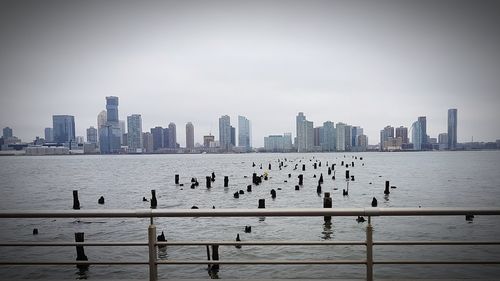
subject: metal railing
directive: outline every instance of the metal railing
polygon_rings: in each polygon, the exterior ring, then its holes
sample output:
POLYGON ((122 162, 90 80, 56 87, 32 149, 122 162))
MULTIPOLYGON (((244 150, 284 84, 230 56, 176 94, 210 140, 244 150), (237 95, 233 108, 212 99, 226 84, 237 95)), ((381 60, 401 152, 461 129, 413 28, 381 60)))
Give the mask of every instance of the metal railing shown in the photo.
POLYGON ((255 265, 270 264, 296 265, 309 264, 336 264, 340 265, 355 264, 366 266, 366 280, 373 281, 373 265, 402 264, 479 264, 500 265, 500 260, 462 260, 458 261, 448 260, 374 260, 373 255, 374 246, 381 245, 500 245, 500 241, 373 241, 372 217, 387 216, 454 216, 477 215, 500 215, 500 208, 332 208, 309 208, 305 209, 152 209, 130 210, 75 210, 53 211, 0 211, 0 219, 11 218, 150 218, 151 222, 148 228, 148 242, 0 242, 0 247, 16 247, 37 246, 41 247, 56 246, 148 246, 149 261, 57 261, 47 262, 37 261, 33 262, 23 261, 1 261, 0 265, 149 265, 149 280, 154 281, 158 280, 158 264, 167 264, 191 265, 195 264, 214 265, 226 264, 230 265, 239 264, 255 265), (368 217, 368 223, 366 227, 366 239, 362 241, 246 241, 242 242, 224 241, 179 241, 161 242, 157 241, 156 230, 154 223, 154 218, 163 217, 280 217, 318 216, 359 216, 368 217), (260 246, 271 245, 307 246, 318 245, 354 245, 366 247, 366 259, 354 260, 221 260, 159 260, 157 250, 158 246, 206 246, 208 245, 256 245, 260 246))

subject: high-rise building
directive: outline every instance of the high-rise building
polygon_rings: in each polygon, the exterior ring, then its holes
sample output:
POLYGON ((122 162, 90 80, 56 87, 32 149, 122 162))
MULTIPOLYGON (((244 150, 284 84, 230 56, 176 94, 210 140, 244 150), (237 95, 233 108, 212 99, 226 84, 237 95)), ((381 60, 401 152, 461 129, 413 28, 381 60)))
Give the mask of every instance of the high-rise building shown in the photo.
POLYGON ((312 151, 314 144, 314 133, 313 122, 306 120, 305 115, 300 111, 296 117, 297 137, 297 152, 305 152, 312 151))
POLYGON ((422 150, 422 146, 423 142, 422 137, 423 134, 422 133, 421 123, 419 121, 415 121, 412 125, 412 137, 413 149, 416 150, 422 150))
POLYGON ((240 147, 244 147, 248 152, 251 148, 251 125, 250 120, 243 116, 238 116, 238 146, 240 147))
POLYGON ((154 128, 151 128, 150 130, 153 141, 153 151, 157 151, 157 150, 162 148, 164 143, 164 130, 162 127, 158 126, 154 128))
POLYGON ((357 150, 360 151, 366 151, 366 150, 368 146, 368 137, 366 135, 362 134, 357 136, 357 150))
POLYGON ((384 128, 380 133, 380 151, 388 150, 387 149, 387 142, 392 140, 393 138, 394 140, 394 127, 393 127, 389 125, 385 127, 384 128))
POLYGON ((283 148, 284 152, 288 152, 292 151, 293 147, 292 138, 292 133, 284 133, 283 138, 283 148))
POLYGON ((127 145, 128 140, 127 137, 126 124, 124 120, 119 120, 120 134, 120 141, 121 145, 127 145))
POLYGON ((314 134, 313 141, 313 145, 317 147, 321 146, 323 142, 323 127, 315 127, 313 130, 314 134))
POLYGON ((215 141, 215 136, 211 135, 207 135, 203 137, 204 142, 203 143, 205 148, 209 148, 211 143, 214 143, 215 141))
POLYGON ((13 136, 13 131, 10 127, 7 127, 3 128, 3 138, 5 139, 12 138, 13 136))
POLYGON ((153 139, 153 135, 149 132, 145 132, 142 134, 143 142, 143 152, 147 153, 151 153, 154 152, 153 139))
POLYGON ((352 144, 352 126, 350 125, 345 125, 345 151, 351 151, 352 147, 351 142, 352 144))
POLYGON ((169 133, 168 140, 168 146, 166 147, 173 149, 177 148, 176 128, 176 127, 175 123, 171 122, 170 122, 168 126, 169 133))
POLYGON ((163 129, 163 143, 161 144, 161 148, 170 148, 170 131, 168 127, 163 129))
POLYGON ((408 144, 409 143, 408 134, 408 128, 403 126, 399 126, 401 127, 396 128, 396 138, 400 137, 402 139, 402 143, 404 144, 408 144))
POLYGON ((67 143, 74 142, 76 138, 75 135, 75 123, 74 116, 68 115, 53 115, 53 126, 54 142, 59 143, 67 143))
POLYGON ((426 128, 426 117, 424 116, 420 116, 422 117, 418 117, 418 121, 420 124, 420 129, 421 137, 420 135, 421 143, 421 149, 427 149, 428 138, 426 128))
POLYGON ((235 127, 231 126, 230 129, 231 127, 231 146, 234 146, 232 147, 236 146, 236 131, 235 127))
POLYGON ((228 115, 224 115, 219 118, 219 139, 220 147, 222 151, 229 151, 231 148, 231 131, 230 118, 228 115))
POLYGON ((192 123, 190 122, 189 121, 186 125, 186 148, 191 149, 195 148, 194 147, 194 127, 192 123))
POLYGON ((453 150, 455 150, 457 145, 457 109, 449 109, 448 112, 448 149, 453 150))
POLYGON ((48 127, 44 129, 44 133, 45 141, 48 142, 52 142, 54 141, 53 134, 53 128, 48 127))
POLYGON ((340 122, 336 124, 336 147, 337 151, 346 151, 346 138, 345 133, 346 129, 346 124, 340 122))
POLYGON ((87 142, 90 143, 97 144, 98 138, 97 133, 97 129, 92 126, 87 129, 86 128, 86 132, 87 142))
POLYGON ((107 131, 107 126, 106 128, 107 120, 107 112, 104 110, 103 110, 98 114, 97 118, 97 122, 98 138, 98 143, 100 143, 102 134, 103 135, 105 135, 104 131, 107 131))
POLYGON ((123 135, 120 127, 118 115, 118 107, 119 101, 118 97, 114 96, 107 96, 106 99, 106 124, 103 128, 99 134, 100 149, 101 153, 107 154, 112 153, 117 153, 120 151, 123 135))
POLYGON ((330 121, 327 121, 323 123, 323 137, 322 150, 330 152, 335 151, 335 145, 336 141, 335 136, 335 130, 334 123, 330 121))
POLYGON ((142 150, 143 146, 142 125, 142 118, 140 114, 132 114, 134 115, 127 116, 127 140, 128 148, 134 151, 134 152, 138 152, 142 150))

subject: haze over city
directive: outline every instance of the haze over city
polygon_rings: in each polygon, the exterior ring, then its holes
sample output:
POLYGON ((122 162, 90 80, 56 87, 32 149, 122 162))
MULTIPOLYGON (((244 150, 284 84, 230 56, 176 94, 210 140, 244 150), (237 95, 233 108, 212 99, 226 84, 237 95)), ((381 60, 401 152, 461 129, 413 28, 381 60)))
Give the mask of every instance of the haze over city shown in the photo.
POLYGON ((218 117, 228 114, 235 123, 239 114, 252 120, 252 143, 254 147, 262 146, 264 136, 292 132, 295 136, 295 116, 301 111, 318 126, 325 121, 342 122, 363 127, 370 144, 378 144, 380 130, 388 125, 410 127, 418 116, 427 116, 427 132, 432 138, 447 130, 447 109, 458 108, 458 141, 493 141, 499 138, 500 58, 498 29, 500 25, 499 6, 496 1, 377 1, 255 1, 249 2, 219 1, 210 3, 193 1, 99 1, 91 2, 55 1, 2 1, 0 12, 0 127, 13 127, 17 136, 27 141, 43 134, 43 128, 52 126, 52 115, 62 114, 75 115, 76 135, 85 136, 85 128, 97 125, 97 114, 105 108, 105 96, 120 96, 120 120, 131 114, 141 114, 144 131, 173 122, 178 126, 178 143, 185 145, 184 125, 191 121, 195 127, 195 141, 200 142, 205 134, 218 135, 218 117))

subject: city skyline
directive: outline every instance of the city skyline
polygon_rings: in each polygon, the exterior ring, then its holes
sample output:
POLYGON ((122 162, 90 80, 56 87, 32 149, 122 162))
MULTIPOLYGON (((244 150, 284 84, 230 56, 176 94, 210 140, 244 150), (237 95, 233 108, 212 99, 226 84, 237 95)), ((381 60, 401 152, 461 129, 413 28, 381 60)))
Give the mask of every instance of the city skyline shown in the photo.
MULTIPOLYGON (((390 124, 410 128, 416 116, 427 116, 427 134, 434 136, 447 131, 447 115, 442 113, 451 108, 460 108, 457 142, 494 140, 500 138, 498 105, 500 101, 500 49, 493 47, 500 45, 496 27, 500 25, 499 7, 493 2, 457 1, 418 1, 414 3, 383 1, 335 1, 259 2, 236 2, 218 1, 209 5, 192 2, 149 1, 145 3, 102 1, 78 3, 46 0, 42 6, 35 1, 5 1, 0 12, 0 38, 4 43, 0 48, 0 126, 14 128, 17 136, 26 141, 44 135, 44 128, 51 126, 52 115, 73 115, 76 121, 76 135, 85 136, 87 127, 96 126, 96 116, 103 108, 102 96, 120 96, 120 121, 135 113, 142 114, 143 128, 167 127, 170 122, 183 126, 190 121, 196 126, 195 139, 197 143, 208 133, 217 134, 218 116, 227 113, 234 121, 240 114, 252 121, 253 147, 263 146, 263 137, 273 134, 295 131, 294 116, 299 112, 306 112, 309 120, 317 124, 329 120, 362 126, 371 145, 377 143, 380 129, 390 124)), ((185 133, 177 133, 178 142, 185 146, 185 133)))

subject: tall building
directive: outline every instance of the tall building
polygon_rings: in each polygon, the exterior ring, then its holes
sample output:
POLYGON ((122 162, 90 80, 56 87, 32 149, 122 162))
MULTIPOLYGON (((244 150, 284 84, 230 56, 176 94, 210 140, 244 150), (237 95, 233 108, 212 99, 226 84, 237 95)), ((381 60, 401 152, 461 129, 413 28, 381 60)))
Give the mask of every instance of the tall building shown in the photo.
POLYGON ((448 142, 447 140, 448 145, 448 149, 453 150, 455 150, 457 145, 457 109, 449 109, 448 112, 448 142))
POLYGON ((120 134, 120 141, 121 145, 127 145, 127 137, 126 124, 124 120, 119 120, 120 134))
POLYGON ((6 127, 4 128, 3 129, 3 138, 5 139, 13 137, 13 131, 10 127, 6 127))
POLYGON ((154 152, 153 141, 153 135, 149 132, 145 132, 142 134, 143 142, 143 152, 147 153, 151 153, 154 152))
POLYGON ((192 123, 190 122, 189 121, 186 125, 186 148, 191 149, 195 148, 194 147, 194 127, 192 123))
POLYGON ((297 144, 297 152, 305 152, 312 151, 314 144, 314 133, 313 122, 307 121, 305 115, 300 111, 296 117, 296 122, 297 144))
POLYGON ((161 145, 161 148, 170 148, 170 131, 168 127, 163 129, 163 141, 161 145))
POLYGON ((366 151, 366 150, 368 146, 368 137, 366 135, 362 134, 357 136, 357 150, 360 151, 366 151))
POLYGON ((176 128, 176 127, 175 123, 171 122, 170 122, 168 126, 169 133, 168 140, 168 148, 174 149, 177 148, 176 128))
POLYGON ((403 126, 399 126, 401 127, 396 128, 396 138, 400 137, 402 139, 402 143, 404 144, 408 144, 409 143, 408 134, 408 128, 403 126))
POLYGON ((422 150, 422 131, 421 124, 419 121, 415 121, 412 125, 412 130, 411 128, 412 133, 412 137, 413 149, 416 150, 422 150))
POLYGON ((129 149, 133 150, 134 152, 138 152, 142 150, 143 146, 142 125, 142 118, 140 114, 133 114, 129 116, 127 116, 127 142, 129 149))
POLYGON ((380 151, 388 150, 386 149, 387 145, 387 142, 392 140, 393 138, 394 140, 394 127, 393 127, 389 125, 385 127, 384 128, 380 133, 380 151))
POLYGON ((292 133, 284 133, 283 136, 283 148, 284 152, 288 152, 292 151, 293 147, 292 138, 292 133))
POLYGON ((54 142, 59 143, 68 143, 76 141, 75 132, 75 125, 74 116, 68 115, 53 115, 53 126, 54 142))
POLYGON ((44 133, 45 141, 48 142, 52 142, 54 141, 53 134, 53 128, 48 127, 44 129, 44 133))
POLYGON ((352 126, 350 125, 345 125, 345 151, 351 151, 352 147, 351 143, 352 141, 352 126))
POLYGON ((154 128, 151 128, 150 130, 153 141, 153 151, 157 151, 157 150, 162 148, 164 143, 164 130, 162 127, 158 126, 154 128))
POLYGON ((317 147, 319 147, 322 145, 323 141, 323 127, 315 127, 313 130, 314 134, 313 145, 317 147))
POLYGON ((203 143, 205 148, 209 148, 211 143, 214 143, 215 141, 215 136, 211 135, 207 135, 203 137, 204 142, 203 143))
POLYGON ((236 146, 236 131, 235 127, 231 126, 230 129, 231 127, 231 145, 232 147, 236 146))
POLYGON ((98 143, 100 143, 102 134, 103 135, 105 135, 104 131, 107 131, 107 126, 106 128, 107 120, 107 112, 104 110, 103 110, 98 114, 97 118, 97 122, 98 138, 98 143))
POLYGON ((251 127, 250 120, 243 116, 238 116, 238 146, 240 147, 244 147, 248 152, 251 148, 251 127))
POLYGON ((114 153, 118 153, 120 150, 123 136, 120 127, 118 115, 118 107, 119 101, 118 97, 114 96, 107 96, 106 99, 106 123, 101 130, 99 134, 100 149, 101 153, 105 154, 114 153))
POLYGON ((231 148, 231 131, 230 118, 228 115, 224 115, 219 118, 219 136, 220 148, 224 151, 229 151, 231 148))
POLYGON ((345 142, 346 138, 345 133, 346 129, 346 124, 340 122, 336 124, 336 147, 337 151, 346 151, 346 146, 345 142))
POLYGON ((92 126, 87 129, 86 128, 86 132, 87 142, 90 143, 97 144, 98 139, 97 130, 97 129, 92 126))
POLYGON ((335 151, 335 145, 336 141, 335 136, 335 130, 334 123, 330 121, 327 121, 323 123, 323 137, 322 150, 330 152, 335 151))
POLYGON ((426 117, 424 116, 420 116, 422 117, 418 117, 418 121, 420 124, 420 129, 421 137, 420 135, 421 143, 421 149, 427 149, 428 138, 426 128, 426 117))

